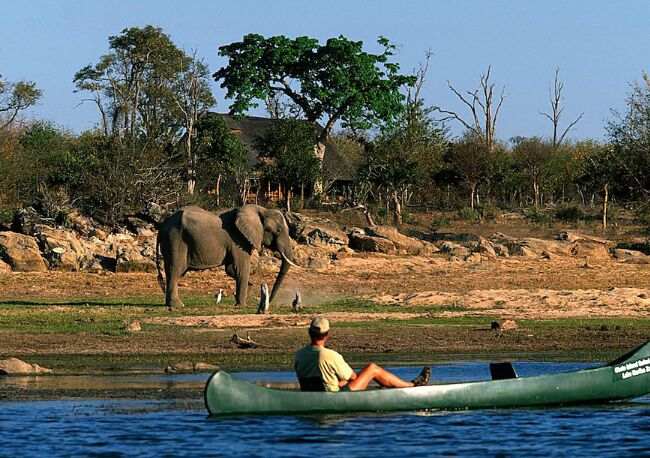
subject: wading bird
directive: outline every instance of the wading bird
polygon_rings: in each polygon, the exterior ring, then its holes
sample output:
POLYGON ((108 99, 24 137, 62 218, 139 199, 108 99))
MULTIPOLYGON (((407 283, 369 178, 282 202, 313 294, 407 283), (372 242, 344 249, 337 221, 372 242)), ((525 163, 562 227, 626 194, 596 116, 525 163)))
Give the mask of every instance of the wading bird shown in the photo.
POLYGON ((292 309, 294 313, 298 313, 301 310, 302 306, 301 299, 301 295, 299 291, 296 291, 296 294, 294 299, 292 302, 292 309))
POLYGON ((269 313, 270 309, 270 299, 268 286, 266 283, 262 283, 260 291, 260 300, 257 311, 258 314, 264 314, 269 313))

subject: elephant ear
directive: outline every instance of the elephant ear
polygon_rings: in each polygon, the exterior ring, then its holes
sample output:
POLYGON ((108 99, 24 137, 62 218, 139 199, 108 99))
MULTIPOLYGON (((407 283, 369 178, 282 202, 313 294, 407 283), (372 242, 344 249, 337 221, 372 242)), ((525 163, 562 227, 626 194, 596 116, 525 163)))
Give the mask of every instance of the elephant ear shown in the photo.
POLYGON ((246 205, 241 207, 236 216, 235 225, 242 234, 257 251, 261 251, 261 248, 263 236, 263 226, 260 213, 258 209, 255 205, 246 205))

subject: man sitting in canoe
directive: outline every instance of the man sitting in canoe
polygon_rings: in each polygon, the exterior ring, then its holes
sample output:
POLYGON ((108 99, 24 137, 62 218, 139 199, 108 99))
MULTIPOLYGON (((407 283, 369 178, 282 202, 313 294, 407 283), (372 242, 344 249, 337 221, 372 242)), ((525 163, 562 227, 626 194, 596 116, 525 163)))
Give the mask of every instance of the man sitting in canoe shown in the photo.
POLYGON ((429 384, 430 368, 426 366, 413 381, 407 382, 372 362, 357 374, 345 361, 339 353, 325 347, 329 334, 330 325, 328 319, 321 317, 312 319, 309 329, 311 343, 297 352, 295 358, 294 367, 303 391, 323 391, 337 392, 342 389, 352 391, 365 390, 373 380, 383 387, 388 388, 404 388, 429 384))

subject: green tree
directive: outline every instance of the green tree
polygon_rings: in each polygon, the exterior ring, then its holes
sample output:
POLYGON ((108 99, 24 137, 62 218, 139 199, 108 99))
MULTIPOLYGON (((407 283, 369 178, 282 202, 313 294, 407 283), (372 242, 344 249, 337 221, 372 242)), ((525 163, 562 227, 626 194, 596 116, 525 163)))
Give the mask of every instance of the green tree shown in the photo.
POLYGON ((533 192, 533 200, 535 208, 539 208, 542 202, 542 192, 547 180, 551 174, 551 167, 555 149, 552 144, 545 141, 538 137, 533 137, 527 138, 519 137, 512 140, 516 143, 513 149, 513 154, 522 172, 527 176, 533 192))
POLYGON ((0 130, 3 130, 12 125, 19 113, 36 104, 42 95, 42 91, 36 87, 35 82, 25 81, 20 81, 13 83, 2 79, 2 75, 0 75, 0 130))
POLYGON ((613 154, 611 155, 613 165, 623 171, 621 175, 622 185, 628 188, 627 197, 636 198, 642 196, 647 198, 650 193, 650 156, 648 152, 650 148, 650 76, 644 72, 642 82, 634 83, 626 101, 626 111, 622 113, 614 112, 614 117, 607 125, 607 131, 613 154))
POLYGON ((578 143, 577 147, 582 151, 582 160, 579 165, 578 172, 575 177, 576 183, 584 186, 595 194, 602 193, 602 228, 606 231, 608 224, 608 209, 611 191, 616 191, 616 185, 622 181, 621 173, 624 172, 620 167, 617 167, 617 162, 613 156, 614 152, 610 145, 603 144, 592 140, 586 140, 578 143))
MULTIPOLYGON (((195 54, 190 56, 176 46, 160 28, 145 26, 124 29, 119 35, 109 37, 109 52, 100 57, 98 64, 84 66, 74 75, 74 82, 78 91, 88 95, 88 100, 95 104, 100 115, 100 129, 115 149, 117 157, 123 154, 131 155, 131 165, 137 165, 138 169, 123 176, 137 180, 137 186, 153 192, 146 194, 162 196, 168 192, 168 179, 175 175, 179 185, 184 174, 187 184, 187 191, 193 192, 197 166, 192 149, 193 128, 199 116, 214 104, 207 80, 208 70, 195 54), (186 159, 183 168, 181 150, 184 146, 186 159), (183 147, 178 143, 184 138, 183 147)), ((122 183, 111 183, 116 187, 122 183)))
POLYGON ((260 144, 261 149, 268 160, 264 167, 265 173, 270 180, 283 183, 286 190, 286 198, 287 210, 291 210, 291 198, 296 189, 300 189, 301 205, 304 207, 305 187, 313 185, 320 177, 320 162, 314 151, 314 143, 318 136, 318 132, 314 125, 301 120, 283 119, 275 122, 273 127, 262 136, 260 144))
POLYGON ((445 159, 451 170, 457 174, 466 184, 470 192, 470 206, 473 210, 479 202, 477 190, 480 183, 484 180, 488 173, 490 164, 488 148, 482 138, 468 132, 460 139, 451 144, 447 153, 445 159))
POLYGON ((216 206, 220 207, 222 203, 222 189, 224 181, 229 180, 236 190, 238 204, 244 204, 248 193, 249 185, 248 177, 250 170, 248 159, 248 150, 241 142, 237 136, 232 133, 221 116, 214 114, 206 114, 198 120, 196 127, 196 151, 198 162, 202 165, 198 170, 198 181, 202 190, 209 193, 214 193, 216 206))
POLYGON ((372 54, 363 50, 363 43, 342 36, 328 39, 325 44, 320 44, 317 39, 306 37, 291 39, 284 36, 264 37, 257 34, 247 34, 242 41, 220 47, 219 54, 229 59, 228 64, 215 73, 214 77, 227 92, 227 98, 232 99, 231 112, 240 114, 277 95, 287 98, 302 110, 302 118, 312 123, 323 122, 325 127, 319 132, 316 145, 316 153, 321 163, 325 150, 325 142, 337 122, 341 122, 343 127, 367 128, 381 121, 389 120, 398 114, 404 97, 400 90, 403 85, 413 84, 416 78, 399 74, 399 65, 390 61, 396 47, 385 38, 380 38, 378 42, 383 49, 380 54, 372 54))
POLYGON ((13 157, 13 176, 19 202, 26 205, 33 205, 39 208, 45 214, 52 217, 56 216, 59 212, 67 209, 72 203, 74 194, 80 182, 82 162, 76 153, 76 139, 69 133, 48 122, 36 122, 28 127, 20 136, 18 148, 13 157))

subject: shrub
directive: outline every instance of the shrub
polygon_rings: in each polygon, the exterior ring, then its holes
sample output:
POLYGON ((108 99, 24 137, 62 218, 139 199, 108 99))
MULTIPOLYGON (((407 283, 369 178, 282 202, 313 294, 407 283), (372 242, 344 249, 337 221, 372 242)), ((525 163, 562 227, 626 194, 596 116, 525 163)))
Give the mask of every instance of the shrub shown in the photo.
POLYGON ((450 225, 450 221, 445 217, 443 216, 439 216, 441 217, 433 217, 431 222, 430 224, 430 228, 431 232, 436 232, 445 227, 450 225))
POLYGON ((463 207, 458 211, 458 215, 459 219, 478 222, 480 220, 481 216, 481 215, 478 210, 474 209, 470 207, 463 207))
POLYGON ((571 205, 558 208, 555 212, 555 218, 562 221, 567 222, 576 222, 582 220, 584 220, 586 216, 583 210, 579 206, 575 205, 571 205))
POLYGON ((498 217, 500 213, 499 209, 495 206, 490 204, 486 204, 478 207, 478 211, 482 219, 486 219, 493 220, 498 217))
POLYGON ((635 219, 637 223, 646 226, 650 226, 650 203, 643 203, 635 209, 635 219))
POLYGON ((545 212, 537 208, 533 207, 525 210, 524 213, 525 217, 531 222, 536 224, 545 225, 550 225, 552 221, 552 217, 545 212))

